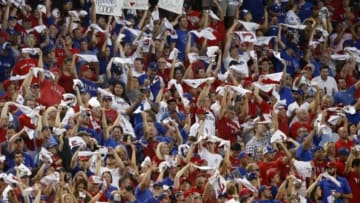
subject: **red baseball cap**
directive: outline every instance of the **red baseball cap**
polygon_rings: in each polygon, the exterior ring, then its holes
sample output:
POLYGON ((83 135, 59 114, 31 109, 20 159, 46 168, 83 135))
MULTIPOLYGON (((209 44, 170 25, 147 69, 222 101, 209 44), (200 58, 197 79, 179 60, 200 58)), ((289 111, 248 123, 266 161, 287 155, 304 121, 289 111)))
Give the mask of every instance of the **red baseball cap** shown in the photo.
POLYGON ((10 80, 6 80, 3 82, 3 86, 4 90, 8 90, 7 89, 12 83, 12 81, 10 80))
POLYGON ((208 112, 203 108, 197 108, 196 113, 197 114, 207 114, 208 112))
POLYGON ((90 66, 87 64, 86 64, 82 66, 80 70, 82 72, 84 72, 88 70, 91 70, 90 66))

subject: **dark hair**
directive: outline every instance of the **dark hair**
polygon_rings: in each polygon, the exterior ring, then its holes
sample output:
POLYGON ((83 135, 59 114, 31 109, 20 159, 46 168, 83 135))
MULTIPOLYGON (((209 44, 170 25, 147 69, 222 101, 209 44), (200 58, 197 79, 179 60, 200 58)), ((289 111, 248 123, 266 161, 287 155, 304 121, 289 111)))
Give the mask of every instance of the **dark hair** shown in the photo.
POLYGON ((136 60, 134 61, 140 61, 143 65, 144 63, 144 59, 139 57, 134 59, 136 60))
POLYGON ((352 167, 355 167, 360 166, 360 160, 358 157, 356 160, 355 158, 352 162, 352 167))
POLYGON ((328 69, 329 71, 329 66, 325 65, 320 67, 320 71, 322 71, 324 69, 328 69))

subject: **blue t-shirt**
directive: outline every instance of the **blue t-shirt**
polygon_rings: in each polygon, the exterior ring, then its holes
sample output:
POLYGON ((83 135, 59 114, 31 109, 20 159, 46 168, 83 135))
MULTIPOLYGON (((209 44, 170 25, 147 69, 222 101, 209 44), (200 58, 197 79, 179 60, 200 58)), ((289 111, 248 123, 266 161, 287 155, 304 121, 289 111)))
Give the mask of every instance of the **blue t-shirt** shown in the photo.
MULTIPOLYGON (((176 43, 176 47, 179 51, 178 55, 178 59, 181 61, 184 61, 185 59, 185 51, 187 42, 187 38, 188 32, 187 30, 178 30, 180 29, 176 30, 176 31, 178 38, 175 42, 176 43)), ((191 44, 193 44, 193 41, 194 37, 191 37, 192 41, 191 44)))
POLYGON ((96 139, 99 145, 102 145, 103 139, 102 133, 98 133, 96 130, 90 128, 86 128, 79 126, 78 128, 78 132, 84 131, 90 134, 91 136, 92 137, 96 139))
POLYGON ((311 150, 312 149, 304 149, 302 145, 300 145, 296 151, 296 158, 300 161, 311 161, 313 158, 313 154, 311 150))
POLYGON ((6 56, 0 55, 0 82, 2 82, 7 79, 10 78, 11 72, 13 67, 15 63, 15 59, 12 54, 13 53, 8 53, 8 55, 6 56))
POLYGON ((311 17, 312 13, 313 4, 308 2, 305 2, 305 4, 303 6, 299 7, 299 11, 298 15, 302 22, 306 19, 310 17, 311 17))
POLYGON ((281 87, 279 91, 280 99, 283 100, 285 99, 286 101, 286 105, 288 105, 294 102, 294 99, 292 94, 292 90, 288 87, 281 87))
MULTIPOLYGON (((287 69, 287 73, 291 75, 291 77, 294 77, 296 73, 296 69, 297 71, 299 68, 299 60, 295 57, 293 57, 287 54, 286 51, 282 51, 281 54, 281 58, 285 60, 286 61, 287 69)), ((283 69, 283 65, 278 59, 276 62, 276 72, 281 72, 283 69)))
MULTIPOLYGON (((328 203, 327 198, 331 195, 333 190, 334 190, 342 194, 349 194, 351 193, 351 189, 349 184, 346 178, 339 176, 338 177, 337 175, 336 180, 340 182, 340 186, 338 186, 332 181, 328 179, 322 179, 319 183, 319 185, 322 191, 323 200, 321 201, 324 203, 328 203)), ((335 203, 341 203, 345 202, 344 199, 343 199, 340 198, 335 200, 335 203)))
POLYGON ((347 105, 351 105, 355 103, 356 103, 356 99, 354 97, 356 90, 355 86, 353 86, 343 91, 338 91, 338 92, 334 94, 334 104, 336 105, 341 103, 345 106, 347 105))
POLYGON ((149 188, 148 190, 148 188, 143 191, 137 186, 135 189, 135 194, 136 200, 140 201, 141 202, 146 202, 153 197, 153 194, 149 188))

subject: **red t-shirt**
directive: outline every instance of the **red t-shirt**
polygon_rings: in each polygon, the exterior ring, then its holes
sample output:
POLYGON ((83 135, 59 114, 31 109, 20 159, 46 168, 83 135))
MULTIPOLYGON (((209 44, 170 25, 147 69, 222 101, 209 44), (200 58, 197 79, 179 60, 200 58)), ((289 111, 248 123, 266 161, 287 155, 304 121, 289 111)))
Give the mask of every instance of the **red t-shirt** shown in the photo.
POLYGON ((280 157, 279 159, 272 161, 268 162, 258 161, 257 164, 260 170, 260 175, 262 179, 261 181, 262 183, 260 184, 269 185, 270 183, 270 179, 267 179, 266 173, 268 169, 273 168, 275 168, 279 170, 280 171, 284 164, 283 165, 282 160, 280 157))
POLYGON ((32 67, 37 67, 38 65, 38 59, 30 58, 28 59, 23 59, 17 62, 14 66, 13 71, 13 75, 26 75, 32 67))
POLYGON ((351 150, 351 148, 356 144, 351 140, 344 140, 340 138, 340 139, 335 142, 335 149, 336 151, 334 152, 338 153, 339 149, 343 148, 347 148, 350 152, 351 150))
POLYGON ((73 76, 68 76, 64 74, 60 74, 62 75, 60 76, 58 84, 62 86, 64 88, 65 92, 70 93, 74 92, 73 91, 73 79, 75 79, 75 77, 73 76))
POLYGON ((218 131, 218 137, 222 138, 223 139, 228 140, 232 143, 236 143, 237 141, 237 137, 236 133, 241 129, 239 127, 233 120, 226 118, 224 115, 221 119, 216 122, 216 127, 218 131))
POLYGON ((358 201, 358 196, 360 193, 360 174, 351 171, 351 172, 348 173, 346 177, 348 181, 351 188, 352 194, 353 194, 353 198, 351 199, 349 199, 349 203, 357 203, 358 201))
POLYGON ((116 111, 113 109, 108 109, 110 110, 105 110, 105 112, 106 120, 111 123, 114 123, 118 115, 117 111, 116 111))
POLYGON ((65 92, 64 88, 61 86, 55 83, 51 82, 47 80, 44 80, 41 85, 40 94, 41 95, 38 101, 41 104, 48 107, 57 104, 59 104, 62 98, 62 96, 65 92))

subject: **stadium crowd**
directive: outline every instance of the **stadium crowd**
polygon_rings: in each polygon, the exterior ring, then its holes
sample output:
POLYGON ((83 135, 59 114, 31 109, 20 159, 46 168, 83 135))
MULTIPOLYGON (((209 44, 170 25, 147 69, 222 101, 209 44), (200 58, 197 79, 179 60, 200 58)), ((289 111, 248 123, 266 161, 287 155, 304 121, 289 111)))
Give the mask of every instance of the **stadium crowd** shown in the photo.
MULTIPOLYGON (((213 203, 254 202, 265 203, 278 202, 295 203, 299 202, 354 203, 360 198, 360 55, 360 1, 343 0, 184 0, 182 14, 177 14, 170 8, 160 8, 156 0, 150 0, 148 10, 122 9, 122 16, 97 15, 96 0, 2 0, 0 12, 1 23, 0 40, 0 80, 2 88, 0 100, 0 202, 23 203, 53 202, 60 203, 90 202, 133 203, 213 203)), ((134 6, 139 0, 125 0, 134 6)))

